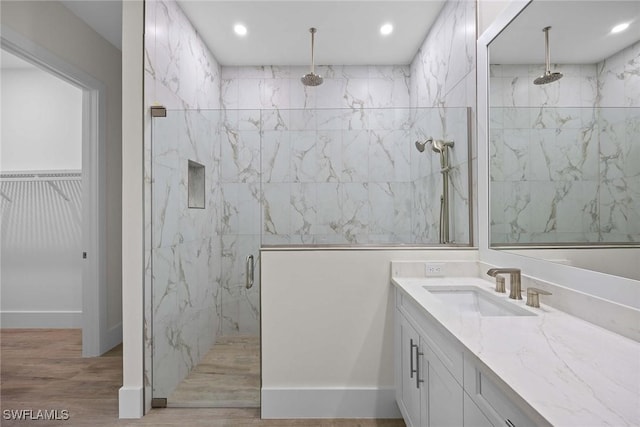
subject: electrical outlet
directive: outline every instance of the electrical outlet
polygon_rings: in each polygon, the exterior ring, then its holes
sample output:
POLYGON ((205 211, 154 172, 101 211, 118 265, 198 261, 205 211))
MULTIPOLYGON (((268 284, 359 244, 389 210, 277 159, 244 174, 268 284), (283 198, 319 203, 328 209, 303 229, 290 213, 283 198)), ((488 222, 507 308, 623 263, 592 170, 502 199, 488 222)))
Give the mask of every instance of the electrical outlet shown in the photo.
POLYGON ((443 270, 444 272, 444 263, 425 263, 425 275, 428 276, 442 276, 444 275, 443 270))

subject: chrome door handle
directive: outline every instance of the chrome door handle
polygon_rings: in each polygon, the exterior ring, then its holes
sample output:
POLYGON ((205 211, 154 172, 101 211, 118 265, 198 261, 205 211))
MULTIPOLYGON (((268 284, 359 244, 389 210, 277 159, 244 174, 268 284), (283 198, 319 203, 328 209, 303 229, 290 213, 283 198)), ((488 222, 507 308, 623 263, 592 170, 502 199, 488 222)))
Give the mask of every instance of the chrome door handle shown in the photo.
POLYGON ((250 289, 253 285, 254 281, 254 259, 253 255, 249 255, 246 259, 246 269, 245 273, 246 279, 246 289, 250 289))
POLYGON ((416 371, 414 368, 413 349, 418 347, 415 343, 414 345, 413 339, 410 339, 410 378, 413 378, 414 374, 416 371))
POLYGON ((415 346, 416 352, 416 388, 420 389, 420 383, 422 383, 425 381, 422 379, 420 379, 420 365, 419 356, 423 356, 424 353, 419 351, 419 349, 417 345, 415 346))

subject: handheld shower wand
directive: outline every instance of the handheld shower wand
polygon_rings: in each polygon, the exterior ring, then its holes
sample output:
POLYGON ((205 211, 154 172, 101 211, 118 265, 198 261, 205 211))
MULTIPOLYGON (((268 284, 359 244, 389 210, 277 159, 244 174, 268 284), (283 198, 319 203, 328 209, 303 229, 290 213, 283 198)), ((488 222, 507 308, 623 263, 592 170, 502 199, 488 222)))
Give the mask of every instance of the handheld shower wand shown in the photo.
POLYGON ((416 141, 415 145, 419 152, 424 152, 427 145, 430 144, 433 151, 440 154, 440 169, 443 179, 443 187, 442 194, 440 198, 439 240, 439 243, 451 243, 450 236, 449 203, 449 172, 451 169, 449 159, 449 153, 448 149, 454 147, 454 141, 436 140, 429 138, 423 141, 416 141))

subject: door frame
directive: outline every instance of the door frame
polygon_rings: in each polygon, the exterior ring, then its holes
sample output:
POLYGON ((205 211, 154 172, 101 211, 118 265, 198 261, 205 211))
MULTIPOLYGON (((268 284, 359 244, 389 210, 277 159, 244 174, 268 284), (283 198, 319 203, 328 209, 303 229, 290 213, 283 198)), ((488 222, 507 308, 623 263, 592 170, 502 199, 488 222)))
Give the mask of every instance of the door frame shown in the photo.
POLYGON ((106 186, 105 144, 106 140, 106 88, 103 83, 83 71, 68 63, 46 49, 8 28, 3 28, 0 38, 2 48, 32 64, 82 90, 82 246, 87 255, 82 264, 82 357, 100 356, 114 346, 113 338, 107 329, 106 237, 106 220, 105 216, 106 186))

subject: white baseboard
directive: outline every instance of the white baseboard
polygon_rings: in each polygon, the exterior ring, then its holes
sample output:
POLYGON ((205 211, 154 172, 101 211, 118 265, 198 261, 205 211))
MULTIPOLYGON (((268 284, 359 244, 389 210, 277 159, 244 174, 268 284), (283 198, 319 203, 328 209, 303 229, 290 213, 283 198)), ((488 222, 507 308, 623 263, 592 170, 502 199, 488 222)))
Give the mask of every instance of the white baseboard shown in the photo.
POLYGON ((395 399, 395 389, 391 388, 334 389, 324 388, 303 389, 297 388, 261 388, 261 417, 266 419, 289 418, 402 418, 395 399))
POLYGON ((73 329, 78 328, 82 328, 82 311, 2 311, 0 314, 0 327, 5 328, 69 328, 73 329))
POLYGON ((143 387, 124 387, 124 386, 119 389, 119 395, 118 399, 119 403, 119 418, 124 419, 131 419, 142 418, 144 414, 143 395, 143 387))

